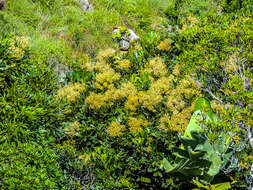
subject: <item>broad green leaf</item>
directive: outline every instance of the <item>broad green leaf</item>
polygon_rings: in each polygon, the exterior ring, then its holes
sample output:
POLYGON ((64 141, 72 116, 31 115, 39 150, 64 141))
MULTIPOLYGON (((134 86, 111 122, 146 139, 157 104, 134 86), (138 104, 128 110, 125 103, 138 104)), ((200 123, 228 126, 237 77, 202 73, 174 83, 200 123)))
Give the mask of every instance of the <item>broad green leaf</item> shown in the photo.
POLYGON ((172 170, 173 168, 173 167, 168 161, 165 157, 162 161, 161 169, 162 168, 164 168, 166 172, 168 172, 172 170))
POLYGON ((200 132, 202 131, 201 127, 198 123, 202 120, 203 120, 203 118, 200 110, 198 110, 194 112, 192 116, 188 125, 184 134, 185 137, 190 137, 191 139, 192 135, 191 137, 191 132, 194 131, 200 132))
POLYGON ((203 98, 199 98, 196 102, 195 104, 194 111, 201 110, 202 112, 207 114, 208 115, 210 119, 214 117, 213 115, 213 111, 210 103, 207 99, 203 98))
POLYGON ((231 189, 230 183, 228 182, 225 183, 215 184, 211 186, 211 190, 226 190, 231 189))

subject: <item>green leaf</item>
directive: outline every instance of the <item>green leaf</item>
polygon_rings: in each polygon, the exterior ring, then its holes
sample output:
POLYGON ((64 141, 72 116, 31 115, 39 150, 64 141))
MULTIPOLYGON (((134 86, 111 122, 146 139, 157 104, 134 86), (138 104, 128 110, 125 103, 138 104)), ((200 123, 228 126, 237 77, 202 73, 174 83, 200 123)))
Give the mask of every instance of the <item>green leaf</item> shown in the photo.
POLYGON ((229 182, 224 183, 216 184, 215 184, 211 186, 211 190, 227 190, 231 188, 231 187, 229 182))
POLYGON ((191 132, 194 131, 200 132, 202 131, 201 127, 198 123, 202 120, 203 120, 203 118, 200 110, 198 110, 194 112, 192 116, 188 125, 184 134, 185 137, 190 137, 191 139, 192 135, 191 137, 191 132))
POLYGON ((162 161, 161 169, 162 168, 164 168, 166 172, 168 172, 172 170, 173 168, 173 167, 168 161, 165 157, 162 161))
POLYGON ((210 119, 214 117, 213 115, 213 111, 210 103, 207 99, 203 98, 199 98, 196 102, 195 104, 194 111, 201 110, 202 112, 207 114, 208 115, 210 119))

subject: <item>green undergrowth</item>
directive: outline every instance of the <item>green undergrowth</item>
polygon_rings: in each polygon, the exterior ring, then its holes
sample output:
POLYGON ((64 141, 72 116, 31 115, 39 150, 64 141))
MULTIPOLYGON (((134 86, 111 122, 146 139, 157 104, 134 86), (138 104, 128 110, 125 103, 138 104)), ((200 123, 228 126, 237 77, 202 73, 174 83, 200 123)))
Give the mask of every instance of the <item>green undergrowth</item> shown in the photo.
POLYGON ((26 36, 31 38, 31 44, 34 48, 37 54, 43 53, 46 56, 56 56, 61 58, 63 63, 71 56, 85 53, 89 55, 94 56, 97 50, 109 47, 116 47, 110 36, 114 26, 125 26, 131 28, 140 36, 151 30, 162 30, 161 25, 164 21, 164 17, 161 15, 164 4, 156 0, 142 1, 131 1, 127 0, 121 1, 109 1, 105 0, 91 1, 94 5, 94 10, 83 13, 80 4, 74 0, 41 1, 23 0, 8 1, 5 11, 1 12, 1 31, 19 35, 26 36))

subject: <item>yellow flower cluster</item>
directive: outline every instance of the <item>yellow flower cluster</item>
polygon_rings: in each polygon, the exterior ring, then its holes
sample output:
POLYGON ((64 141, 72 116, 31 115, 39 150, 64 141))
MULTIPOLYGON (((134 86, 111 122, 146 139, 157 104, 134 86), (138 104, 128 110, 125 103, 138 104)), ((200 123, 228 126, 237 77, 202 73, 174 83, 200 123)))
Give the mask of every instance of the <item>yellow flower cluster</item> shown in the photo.
POLYGON ((151 84, 150 90, 152 91, 156 91, 158 94, 163 95, 167 94, 169 93, 172 86, 173 77, 162 77, 160 78, 156 81, 152 83, 151 84))
POLYGON ((112 137, 116 137, 121 136, 123 131, 125 131, 125 129, 126 129, 124 125, 122 125, 118 122, 117 121, 113 121, 109 127, 107 129, 107 133, 112 137))
POLYGON ((230 77, 234 75, 234 73, 238 70, 238 66, 236 62, 237 60, 237 56, 235 52, 234 54, 230 55, 227 61, 221 63, 221 66, 223 66, 228 74, 229 74, 230 77))
POLYGON ((106 59, 111 58, 115 55, 115 50, 113 49, 109 48, 107 49, 99 52, 99 53, 97 57, 98 60, 101 61, 106 61, 106 59))
POLYGON ((63 100, 61 99, 65 99, 69 102, 75 102, 79 96, 81 92, 85 91, 86 89, 86 85, 81 83, 75 83, 73 84, 71 83, 58 90, 56 97, 58 99, 63 100))
POLYGON ((95 66, 92 68, 98 71, 99 72, 104 72, 112 70, 112 69, 109 64, 108 64, 104 61, 101 61, 97 62, 95 66))
POLYGON ((135 133, 143 131, 142 126, 144 127, 148 125, 148 121, 143 119, 132 117, 130 117, 127 123, 127 125, 131 128, 129 128, 131 132, 135 133))
POLYGON ((152 59, 149 63, 145 68, 144 71, 150 74, 152 74, 157 77, 162 77, 167 75, 167 69, 162 60, 160 57, 155 57, 157 58, 152 59))
POLYGON ((86 62, 88 63, 85 63, 84 68, 85 66, 85 69, 89 72, 93 72, 95 67, 90 63, 86 62))
POLYGON ((193 15, 189 15, 187 18, 188 21, 192 24, 198 24, 199 22, 199 20, 195 17, 193 15))
POLYGON ((165 39, 164 41, 160 42, 159 46, 158 44, 158 49, 162 51, 169 51, 171 48, 171 40, 169 39, 165 39))
POLYGON ((177 114, 182 111, 185 107, 186 106, 184 100, 183 102, 182 98, 177 96, 177 94, 172 95, 172 93, 169 97, 169 99, 166 105, 168 109, 172 111, 174 113, 172 114, 177 114))
POLYGON ((162 95, 158 94, 160 93, 155 90, 151 89, 146 92, 140 94, 139 99, 140 103, 149 110, 154 112, 156 111, 155 108, 161 101, 162 99, 162 95))
POLYGON ((67 140, 63 142, 62 146, 60 145, 58 145, 58 148, 61 148, 62 147, 66 150, 73 156, 77 155, 76 154, 76 150, 75 145, 76 145, 76 141, 72 139, 68 140, 67 140))
MULTIPOLYGON (((171 113, 170 115, 167 114, 160 118, 160 124, 158 128, 166 130, 171 130, 179 132, 183 132, 188 124, 193 110, 193 102, 200 96, 200 91, 190 76, 183 76, 181 70, 180 65, 176 65, 173 70, 173 74, 167 77, 168 71, 166 66, 163 62, 162 58, 158 57, 154 58, 146 65, 142 71, 149 73, 150 87, 148 90, 142 91, 138 91, 135 85, 130 81, 126 82, 122 82, 117 89, 113 84, 113 83, 120 80, 121 75, 114 70, 108 62, 106 62, 106 58, 114 56, 114 51, 110 50, 105 50, 98 55, 98 61, 91 70, 95 70, 98 71, 94 85, 99 89, 107 89, 101 93, 90 92, 89 96, 86 99, 86 103, 93 109, 99 110, 102 106, 112 106, 118 101, 124 101, 124 107, 130 111, 134 112, 141 106, 153 112, 157 112, 157 106, 161 103, 163 99, 167 101, 165 105, 171 113)), ((141 132, 146 125, 148 125, 148 121, 136 117, 136 115, 132 115, 127 121, 127 125, 132 133, 141 132)), ((107 133, 112 137, 120 136, 126 129, 124 125, 122 125, 118 122, 114 121, 107 129, 107 133)), ((125 59, 114 62, 117 69, 118 67, 126 71, 131 67, 130 60, 125 59)), ((166 39, 161 46, 170 45, 170 40, 166 39)))
POLYGON ((180 34, 187 30, 189 28, 187 24, 183 24, 182 29, 178 29, 178 31, 180 34))
POLYGON ((71 124, 67 127, 64 128, 65 134, 72 136, 72 137, 76 135, 80 128, 80 123, 77 121, 75 121, 75 122, 71 124))
POLYGON ((175 113, 173 113, 172 116, 171 116, 167 114, 160 118, 160 124, 158 127, 158 128, 163 130, 166 131, 170 130, 178 132, 184 132, 188 124, 191 117, 192 111, 194 110, 193 106, 183 109, 181 112, 175 113))
POLYGON ((137 93, 137 90, 135 86, 130 82, 124 82, 126 83, 122 83, 121 88, 122 93, 126 94, 126 96, 131 95, 129 94, 137 93))
POLYGON ((28 44, 28 38, 24 37, 16 37, 16 38, 10 41, 10 47, 8 48, 10 51, 10 57, 14 58, 19 59, 23 56, 25 52, 24 50, 27 46, 28 44))
POLYGON ((219 114, 224 113, 225 109, 225 106, 221 104, 221 103, 216 100, 212 100, 210 103, 212 108, 214 112, 219 114))
POLYGON ((93 92, 91 92, 88 97, 87 97, 85 101, 86 101, 87 105, 88 103, 92 109, 96 109, 97 110, 101 108, 101 107, 106 105, 106 102, 104 98, 104 95, 100 93, 97 94, 93 92))
MULTIPOLYGON (((126 82, 128 83, 122 83, 120 88, 118 89, 117 89, 114 87, 113 87, 109 89, 103 94, 104 93, 99 93, 97 94, 93 92, 89 93, 91 94, 86 98, 86 104, 87 102, 90 106, 90 107, 97 110, 106 105, 112 105, 113 103, 114 102, 120 100, 120 99, 128 97, 130 94, 137 93, 137 89, 135 87, 131 82, 126 82)), ((127 107, 131 108, 130 109, 130 110, 134 109, 132 104, 134 104, 135 103, 131 103, 131 96, 128 103, 127 102, 127 107)))
POLYGON ((178 77, 179 75, 180 77, 181 69, 179 64, 178 64, 174 66, 176 67, 173 68, 173 75, 178 77))
POLYGON ((128 71, 131 66, 131 62, 127 59, 123 59, 123 60, 116 61, 117 65, 117 68, 121 68, 127 71, 128 71))
POLYGON ((114 87, 112 88, 107 90, 104 95, 104 99, 106 102, 115 101, 116 101, 125 97, 126 97, 126 94, 123 93, 121 89, 117 89, 114 87))
POLYGON ((133 93, 129 94, 125 103, 125 107, 130 110, 133 111, 135 111, 140 104, 139 103, 138 93, 133 93))
MULTIPOLYGON (((162 119, 165 120, 168 124, 168 128, 175 131, 181 131, 185 129, 188 124, 191 114, 193 110, 193 101, 197 99, 200 95, 201 93, 200 89, 199 89, 191 78, 191 77, 187 75, 184 79, 181 80, 175 88, 171 90, 168 96, 168 100, 166 104, 166 107, 172 112, 172 116, 170 117, 166 116, 166 117, 162 119), (187 104, 190 103, 190 106, 187 104)), ((160 128, 165 128, 162 121, 161 122, 160 128)))
POLYGON ((85 153, 83 154, 78 157, 78 158, 84 162, 85 164, 89 163, 90 159, 91 161, 91 156, 89 154, 85 153))
POLYGON ((117 73, 112 69, 109 70, 102 73, 100 73, 96 76, 96 80, 95 84, 96 88, 100 89, 101 90, 105 89, 106 88, 112 88, 113 86, 113 82, 120 80, 121 76, 119 73, 117 73))

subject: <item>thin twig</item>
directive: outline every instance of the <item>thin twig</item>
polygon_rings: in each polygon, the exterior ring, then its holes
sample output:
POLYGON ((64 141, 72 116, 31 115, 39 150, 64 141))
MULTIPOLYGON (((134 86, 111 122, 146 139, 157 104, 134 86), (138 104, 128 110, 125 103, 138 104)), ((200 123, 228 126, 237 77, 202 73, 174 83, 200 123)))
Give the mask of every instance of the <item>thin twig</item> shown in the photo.
POLYGON ((197 81, 193 79, 195 78, 191 77, 195 83, 199 86, 205 91, 209 93, 213 98, 225 106, 226 110, 227 109, 226 104, 221 100, 213 94, 211 90, 204 87, 203 84, 198 81, 197 81))

